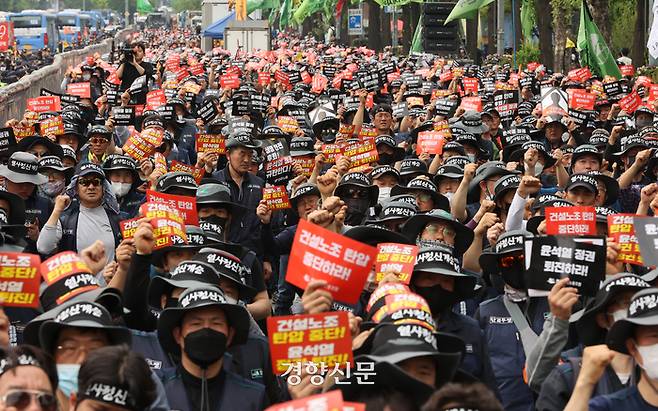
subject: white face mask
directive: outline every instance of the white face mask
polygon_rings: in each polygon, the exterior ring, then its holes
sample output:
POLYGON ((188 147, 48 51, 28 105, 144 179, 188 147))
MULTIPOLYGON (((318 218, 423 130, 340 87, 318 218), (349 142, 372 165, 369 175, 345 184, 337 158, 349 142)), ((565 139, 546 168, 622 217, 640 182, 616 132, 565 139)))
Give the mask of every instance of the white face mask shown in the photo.
POLYGON ((449 201, 450 202, 451 202, 454 195, 454 193, 450 192, 445 192, 447 193, 443 193, 443 196, 447 198, 449 201))
POLYGON ((112 191, 116 196, 120 198, 126 195, 129 191, 132 185, 129 183, 113 182, 111 183, 112 191))
POLYGON ((378 203, 381 203, 389 198, 391 193, 392 187, 380 187, 379 190, 378 199, 378 203))
POLYGON ((628 318, 627 317, 627 310, 625 309, 620 309, 609 314, 612 316, 614 322, 616 322, 622 319, 628 318))
POLYGON ((646 346, 641 346, 635 345, 638 351, 642 358, 642 364, 641 366, 645 371, 648 377, 652 380, 658 380, 658 344, 654 344, 646 346))

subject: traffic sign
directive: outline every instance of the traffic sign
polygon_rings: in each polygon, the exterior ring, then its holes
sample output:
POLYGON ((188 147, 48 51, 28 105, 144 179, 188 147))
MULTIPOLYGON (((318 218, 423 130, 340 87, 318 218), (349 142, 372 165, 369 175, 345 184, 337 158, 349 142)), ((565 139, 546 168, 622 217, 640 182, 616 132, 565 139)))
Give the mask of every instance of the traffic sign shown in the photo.
POLYGON ((348 9, 348 35, 363 35, 362 16, 362 9, 348 9))

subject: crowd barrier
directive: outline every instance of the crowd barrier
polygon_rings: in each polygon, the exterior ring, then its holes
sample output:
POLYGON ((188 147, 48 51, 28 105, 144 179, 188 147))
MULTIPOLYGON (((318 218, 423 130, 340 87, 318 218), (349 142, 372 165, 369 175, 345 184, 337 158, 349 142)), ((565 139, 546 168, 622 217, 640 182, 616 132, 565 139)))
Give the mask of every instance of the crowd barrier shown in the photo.
POLYGON ((69 66, 75 66, 81 63, 87 56, 97 53, 102 55, 111 51, 113 39, 117 47, 133 29, 127 28, 117 33, 114 38, 105 39, 100 43, 88 46, 83 49, 70 51, 55 55, 53 64, 39 69, 11 84, 0 89, 0 128, 8 120, 14 118, 21 119, 26 107, 27 99, 39 96, 40 90, 44 88, 56 92, 61 92, 60 85, 69 66))

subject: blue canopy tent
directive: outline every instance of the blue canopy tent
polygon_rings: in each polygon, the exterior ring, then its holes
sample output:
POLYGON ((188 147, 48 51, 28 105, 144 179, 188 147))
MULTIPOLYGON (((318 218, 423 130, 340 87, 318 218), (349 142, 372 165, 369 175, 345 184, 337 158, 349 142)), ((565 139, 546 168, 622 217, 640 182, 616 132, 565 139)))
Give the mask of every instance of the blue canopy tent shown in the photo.
POLYGON ((224 30, 230 22, 235 20, 235 13, 234 11, 229 14, 208 26, 203 32, 203 37, 209 37, 215 39, 223 40, 224 34, 224 30))

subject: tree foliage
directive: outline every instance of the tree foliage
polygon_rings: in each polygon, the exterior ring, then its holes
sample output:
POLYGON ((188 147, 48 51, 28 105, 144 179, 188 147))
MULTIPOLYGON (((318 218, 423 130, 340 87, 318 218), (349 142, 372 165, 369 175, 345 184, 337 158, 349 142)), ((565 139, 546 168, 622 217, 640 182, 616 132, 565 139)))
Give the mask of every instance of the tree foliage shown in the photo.
POLYGON ((201 10, 201 0, 172 0, 171 7, 177 12, 188 10, 201 10))

